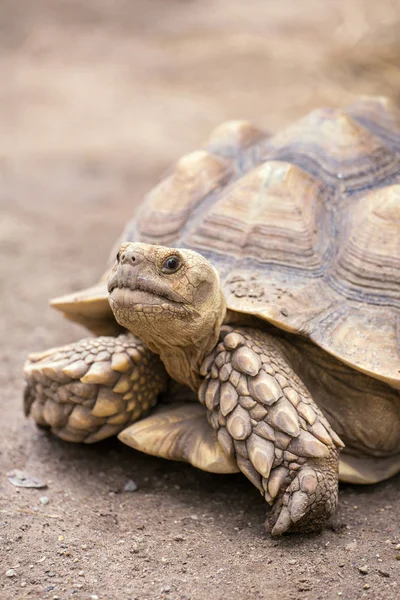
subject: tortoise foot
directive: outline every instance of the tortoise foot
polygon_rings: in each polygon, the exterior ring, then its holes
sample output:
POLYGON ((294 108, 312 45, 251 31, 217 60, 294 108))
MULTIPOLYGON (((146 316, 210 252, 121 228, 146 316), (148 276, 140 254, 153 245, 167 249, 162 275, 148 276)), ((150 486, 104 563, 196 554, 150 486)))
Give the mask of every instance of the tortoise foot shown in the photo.
POLYGON ((287 532, 307 532, 321 530, 328 519, 332 516, 336 509, 338 500, 338 490, 337 479, 331 470, 306 465, 299 470, 291 483, 276 501, 265 524, 267 531, 273 535, 280 535, 287 532))
POLYGON ((123 334, 116 337, 101 337, 84 339, 69 345, 30 355, 24 369, 25 376, 27 383, 24 397, 25 413, 32 416, 38 425, 49 429, 60 438, 67 441, 93 443, 114 435, 144 415, 156 404, 158 394, 166 387, 167 375, 159 358, 148 350, 140 340, 131 334, 123 334))

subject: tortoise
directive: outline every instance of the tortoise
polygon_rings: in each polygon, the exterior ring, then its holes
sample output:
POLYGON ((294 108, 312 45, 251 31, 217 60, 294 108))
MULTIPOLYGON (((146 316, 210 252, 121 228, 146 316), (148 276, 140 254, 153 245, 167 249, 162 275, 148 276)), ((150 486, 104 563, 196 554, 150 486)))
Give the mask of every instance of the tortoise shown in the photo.
POLYGON ((90 289, 54 299, 51 304, 96 335, 76 343, 31 355, 26 365, 25 411, 40 425, 66 441, 92 443, 113 435, 137 450, 165 458, 186 461, 203 470, 218 473, 242 472, 256 487, 271 507, 265 525, 272 535, 321 529, 337 508, 339 480, 356 483, 375 483, 400 472, 399 323, 400 309, 400 114, 387 98, 363 97, 347 108, 317 110, 276 135, 268 136, 246 121, 226 122, 216 129, 202 148, 185 156, 149 194, 115 246, 104 277, 90 289))

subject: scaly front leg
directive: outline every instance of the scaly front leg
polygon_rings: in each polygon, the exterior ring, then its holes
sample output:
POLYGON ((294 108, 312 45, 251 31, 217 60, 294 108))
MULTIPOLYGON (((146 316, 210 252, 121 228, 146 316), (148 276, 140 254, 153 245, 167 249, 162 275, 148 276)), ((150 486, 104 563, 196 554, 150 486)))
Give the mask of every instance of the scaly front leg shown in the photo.
POLYGON ((204 360, 201 373, 205 378, 199 391, 200 401, 208 407, 210 424, 217 430, 218 441, 228 454, 235 456, 240 469, 260 491, 272 508, 266 523, 267 530, 276 535, 289 531, 308 531, 320 529, 336 509, 338 497, 338 451, 343 445, 313 400, 310 394, 291 367, 285 355, 283 344, 271 335, 255 329, 224 326, 221 331, 220 342, 213 353, 204 360))
POLYGON ((50 428, 53 433, 66 441, 92 443, 116 434, 131 423, 146 415, 156 403, 158 394, 166 388, 168 376, 158 356, 154 354, 136 337, 129 333, 113 337, 101 337, 84 339, 69 345, 30 355, 24 369, 27 382, 25 393, 25 413, 31 415, 39 426, 50 428))

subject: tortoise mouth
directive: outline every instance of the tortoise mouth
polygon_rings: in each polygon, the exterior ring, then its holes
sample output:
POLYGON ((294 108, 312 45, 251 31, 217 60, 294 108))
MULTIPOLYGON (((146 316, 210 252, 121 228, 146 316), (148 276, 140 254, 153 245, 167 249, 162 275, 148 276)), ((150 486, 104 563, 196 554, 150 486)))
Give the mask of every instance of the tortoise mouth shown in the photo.
POLYGON ((132 305, 136 303, 153 305, 165 303, 178 304, 187 304, 188 301, 182 296, 170 288, 170 286, 164 281, 143 276, 134 268, 126 268, 126 266, 120 266, 111 276, 108 282, 108 290, 109 294, 119 298, 123 303, 132 305), (114 295, 119 293, 114 290, 121 290, 118 296, 114 295))
POLYGON ((133 312, 158 313, 162 313, 166 311, 171 312, 186 312, 182 303, 179 303, 164 296, 150 291, 146 291, 142 289, 132 289, 128 287, 113 287, 109 294, 109 301, 113 310, 127 309, 133 312))

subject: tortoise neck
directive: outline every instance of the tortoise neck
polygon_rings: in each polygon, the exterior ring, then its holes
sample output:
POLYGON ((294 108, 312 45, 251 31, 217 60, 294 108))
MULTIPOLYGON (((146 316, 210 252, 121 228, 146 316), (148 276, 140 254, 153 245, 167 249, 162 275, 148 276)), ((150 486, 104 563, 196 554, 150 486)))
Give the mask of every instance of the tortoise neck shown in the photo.
POLYGON ((179 347, 174 347, 168 346, 160 352, 160 357, 167 371, 172 378, 180 383, 188 385, 192 390, 197 391, 200 386, 202 379, 200 372, 200 367, 204 357, 211 353, 215 346, 218 339, 218 333, 214 339, 209 340, 210 343, 205 346, 205 350, 196 348, 195 346, 179 347))
POLYGON ((185 343, 172 345, 170 340, 163 342, 157 339, 157 345, 153 347, 149 344, 150 349, 158 353, 165 366, 168 373, 175 380, 181 383, 188 385, 192 390, 197 391, 201 383, 203 378, 200 374, 201 365, 205 357, 209 355, 214 349, 218 342, 220 331, 226 315, 226 303, 222 293, 220 304, 217 309, 208 315, 208 319, 202 319, 203 327, 195 328, 192 332, 189 340, 185 343))

